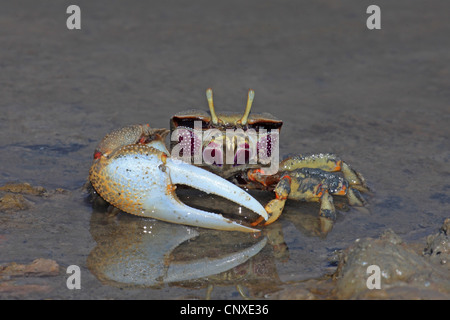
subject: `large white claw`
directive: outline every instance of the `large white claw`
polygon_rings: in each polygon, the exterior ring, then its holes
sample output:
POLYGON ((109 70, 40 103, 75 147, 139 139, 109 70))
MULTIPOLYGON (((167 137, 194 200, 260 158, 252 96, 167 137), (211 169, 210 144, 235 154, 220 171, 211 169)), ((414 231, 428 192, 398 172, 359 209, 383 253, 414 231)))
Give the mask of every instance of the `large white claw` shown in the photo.
MULTIPOLYGON (((170 178, 173 184, 180 184, 187 185, 207 193, 215 194, 241 205, 255 212, 261 216, 266 220, 268 219, 268 215, 265 209, 259 202, 246 192, 230 182, 210 172, 186 163, 180 160, 168 158, 166 164, 169 171, 170 178)), ((225 222, 229 223, 230 219, 225 222)), ((218 216, 215 213, 214 216, 218 216)))
POLYGON ((245 226, 224 217, 222 215, 190 207, 180 201, 176 195, 174 185, 179 184, 187 185, 207 193, 215 194, 239 204, 255 212, 267 220, 268 216, 263 206, 245 191, 224 179, 205 170, 175 159, 168 158, 166 153, 156 149, 150 145, 127 145, 114 152, 104 161, 103 165, 92 166, 90 179, 95 189, 104 199, 125 212, 157 219, 169 222, 214 229, 250 232, 258 232, 259 230, 245 226))

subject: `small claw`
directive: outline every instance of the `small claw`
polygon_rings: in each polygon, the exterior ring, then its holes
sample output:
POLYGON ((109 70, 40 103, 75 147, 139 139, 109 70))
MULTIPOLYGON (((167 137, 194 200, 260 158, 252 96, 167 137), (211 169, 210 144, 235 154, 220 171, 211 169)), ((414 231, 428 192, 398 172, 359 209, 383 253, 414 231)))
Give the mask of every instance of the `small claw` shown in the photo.
POLYGON ((260 215, 267 220, 268 216, 263 206, 246 192, 228 181, 212 173, 179 160, 168 158, 166 153, 152 147, 152 141, 146 145, 127 145, 110 154, 109 158, 98 158, 91 169, 90 179, 97 192, 108 202, 126 212, 174 223, 223 230, 230 230, 250 232, 258 232, 260 230, 245 226, 217 214, 190 207, 180 201, 174 192, 176 184, 184 184, 195 188, 207 193, 212 193, 244 206, 260 215))

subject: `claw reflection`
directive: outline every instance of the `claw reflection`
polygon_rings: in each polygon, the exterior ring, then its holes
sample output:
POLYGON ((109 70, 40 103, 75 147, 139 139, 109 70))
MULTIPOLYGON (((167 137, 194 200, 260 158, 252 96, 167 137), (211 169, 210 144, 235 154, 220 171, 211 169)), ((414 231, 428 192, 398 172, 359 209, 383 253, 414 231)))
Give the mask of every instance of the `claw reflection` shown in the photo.
POLYGON ((151 219, 131 217, 121 214, 113 217, 101 212, 93 212, 91 223, 91 233, 98 245, 90 253, 87 263, 90 270, 101 281, 111 285, 157 287, 170 283, 193 280, 219 274, 240 266, 259 253, 266 245, 268 241, 266 237, 255 239, 248 234, 240 235, 237 244, 230 247, 235 251, 224 253, 228 250, 221 250, 223 241, 218 237, 207 237, 209 248, 219 248, 214 255, 210 254, 205 258, 204 240, 199 240, 200 247, 196 248, 197 239, 200 235, 196 228, 168 223, 151 219), (181 252, 180 246, 187 243, 191 248, 181 252), (180 252, 174 255, 175 250, 180 252))

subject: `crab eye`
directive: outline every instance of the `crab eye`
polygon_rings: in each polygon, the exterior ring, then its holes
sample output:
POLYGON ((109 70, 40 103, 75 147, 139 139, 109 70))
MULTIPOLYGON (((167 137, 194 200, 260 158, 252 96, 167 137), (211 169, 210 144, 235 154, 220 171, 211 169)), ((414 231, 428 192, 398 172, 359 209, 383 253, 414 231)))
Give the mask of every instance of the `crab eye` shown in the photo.
POLYGON ((207 146, 203 149, 203 158, 206 163, 209 164, 215 165, 221 167, 223 164, 223 156, 222 145, 221 143, 217 143, 213 140, 214 141, 209 142, 207 146))
POLYGON ((176 134, 178 137, 178 148, 180 157, 187 156, 193 156, 197 154, 201 148, 201 137, 199 137, 193 129, 189 128, 181 127, 176 128, 176 134))
POLYGON ((250 159, 251 159, 253 155, 251 151, 250 147, 248 143, 243 143, 245 144, 238 145, 237 150, 234 157, 234 162, 233 166, 236 166, 250 163, 250 159))
POLYGON ((257 147, 258 153, 260 160, 265 161, 267 161, 271 159, 273 149, 278 142, 278 134, 267 133, 263 135, 260 138, 257 143, 257 147))

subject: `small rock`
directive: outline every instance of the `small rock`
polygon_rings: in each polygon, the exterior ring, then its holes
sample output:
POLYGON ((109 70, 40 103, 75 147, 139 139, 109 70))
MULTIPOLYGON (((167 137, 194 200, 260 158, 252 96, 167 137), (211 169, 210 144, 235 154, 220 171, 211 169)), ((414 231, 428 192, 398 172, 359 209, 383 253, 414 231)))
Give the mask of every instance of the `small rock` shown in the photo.
POLYGON ((336 284, 333 294, 337 299, 450 299, 450 275, 441 265, 433 263, 416 251, 415 247, 402 242, 399 236, 389 230, 377 239, 366 238, 356 243, 344 251, 335 274, 336 284), (371 273, 367 274, 369 265, 379 266, 381 289, 368 289, 366 282, 371 273))
POLYGON ((6 183, 4 186, 0 187, 0 191, 4 191, 14 193, 26 194, 31 195, 36 195, 40 196, 44 195, 47 191, 46 189, 40 186, 36 186, 36 187, 32 186, 28 183, 14 183, 10 182, 12 183, 6 183))
POLYGON ((29 276, 55 276, 59 274, 59 266, 57 262, 50 259, 39 258, 34 260, 31 264, 26 265, 13 262, 6 265, 0 266, 0 277, 6 277, 29 276))
POLYGON ((12 194, 8 193, 6 194, 0 198, 0 211, 13 211, 24 210, 28 208, 29 208, 29 201, 28 201, 20 194, 12 194))
POLYGON ((8 281, 0 283, 0 294, 6 294, 10 296, 25 296, 34 293, 45 293, 51 291, 51 287, 47 285, 31 284, 19 285, 11 281, 8 281))

